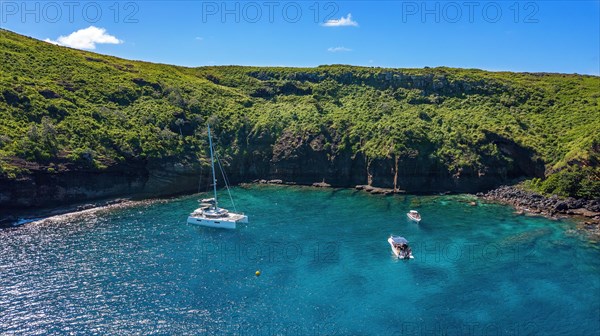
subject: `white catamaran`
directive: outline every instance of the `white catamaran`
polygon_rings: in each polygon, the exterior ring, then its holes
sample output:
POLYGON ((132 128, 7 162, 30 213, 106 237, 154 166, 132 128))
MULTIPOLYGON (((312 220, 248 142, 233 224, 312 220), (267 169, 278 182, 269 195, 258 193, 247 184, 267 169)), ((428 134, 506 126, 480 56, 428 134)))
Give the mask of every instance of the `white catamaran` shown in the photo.
MULTIPOLYGON (((213 150, 212 139, 210 131, 210 125, 208 125, 208 133, 210 150, 214 198, 201 200, 200 207, 190 214, 187 221, 188 224, 219 228, 236 229, 236 223, 248 223, 248 217, 243 214, 239 214, 230 212, 226 209, 218 207, 217 193, 216 188, 215 165, 215 160, 213 150)), ((228 188, 226 178, 225 180, 226 187, 228 188)))

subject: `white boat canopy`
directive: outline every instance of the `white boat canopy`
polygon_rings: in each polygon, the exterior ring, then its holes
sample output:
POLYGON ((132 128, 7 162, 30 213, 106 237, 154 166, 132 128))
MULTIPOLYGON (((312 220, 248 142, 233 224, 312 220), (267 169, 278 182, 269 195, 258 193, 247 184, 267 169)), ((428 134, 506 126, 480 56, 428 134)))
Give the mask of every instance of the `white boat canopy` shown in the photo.
POLYGON ((391 236, 392 240, 395 244, 408 244, 408 240, 403 237, 399 236, 391 236))

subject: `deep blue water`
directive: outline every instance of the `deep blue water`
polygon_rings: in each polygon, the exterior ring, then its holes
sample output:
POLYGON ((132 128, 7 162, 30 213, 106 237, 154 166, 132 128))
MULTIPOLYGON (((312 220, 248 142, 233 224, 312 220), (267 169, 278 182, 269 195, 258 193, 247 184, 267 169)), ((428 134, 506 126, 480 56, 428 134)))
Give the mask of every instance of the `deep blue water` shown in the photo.
POLYGON ((0 334, 38 335, 57 334, 103 334, 333 335, 600 335, 600 248, 575 232, 573 223, 515 215, 512 208, 496 205, 469 206, 467 196, 387 197, 346 190, 255 186, 235 189, 236 205, 249 215, 251 223, 232 231, 187 226, 186 215, 197 206, 197 196, 143 203, 132 207, 99 211, 0 230, 0 334), (409 238, 416 258, 410 261, 394 260, 386 239, 392 232, 409 238), (413 208, 422 212, 423 220, 419 225, 408 221, 404 213, 413 208))

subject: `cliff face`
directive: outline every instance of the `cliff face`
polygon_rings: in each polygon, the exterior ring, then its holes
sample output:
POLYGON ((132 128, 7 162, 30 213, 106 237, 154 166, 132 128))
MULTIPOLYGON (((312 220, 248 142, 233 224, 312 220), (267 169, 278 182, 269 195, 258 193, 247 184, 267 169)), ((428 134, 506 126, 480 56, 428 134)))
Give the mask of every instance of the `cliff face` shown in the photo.
POLYGON ((544 189, 585 198, 600 194, 598 159, 600 117, 597 76, 496 72, 451 68, 397 69, 335 65, 306 68, 246 67, 235 66, 188 68, 126 60, 62 47, 25 37, 0 29, 0 51, 4 60, 0 84, 0 210, 63 205, 67 203, 124 196, 147 197, 194 192, 208 184, 206 123, 211 124, 215 146, 233 183, 265 179, 279 179, 300 184, 324 183, 335 186, 369 185, 415 193, 484 191, 520 178, 544 177, 545 168, 557 179, 545 179, 544 189), (579 167, 587 167, 586 174, 575 174, 579 167))
MULTIPOLYGON (((473 192, 486 191, 518 178, 543 176, 544 167, 542 162, 533 160, 530 150, 523 148, 508 140, 491 134, 488 140, 496 143, 511 161, 509 165, 504 162, 491 161, 480 171, 464 170, 452 175, 443 164, 433 159, 425 152, 415 157, 398 158, 396 167, 396 158, 370 160, 360 153, 355 154, 349 149, 340 147, 340 137, 327 131, 315 134, 304 134, 284 133, 277 140, 265 134, 258 137, 259 141, 249 143, 244 155, 232 158, 225 169, 232 183, 249 182, 259 179, 278 179, 303 185, 310 185, 316 182, 325 182, 336 187, 350 187, 366 184, 378 187, 399 189, 411 193, 460 192, 473 192)), ((29 176, 17 180, 0 179, 0 209, 58 206, 94 200, 121 197, 156 197, 197 192, 200 185, 204 191, 210 180, 210 169, 196 164, 184 164, 167 159, 158 161, 141 161, 134 164, 115 166, 103 171, 68 168, 62 171, 50 173, 42 167, 33 170, 29 176)))
POLYGON ((126 165, 113 167, 105 171, 81 170, 74 169, 53 173, 43 170, 36 170, 26 177, 14 180, 0 179, 0 209, 47 207, 62 206, 94 200, 121 197, 155 197, 197 191, 200 172, 199 167, 191 166, 187 167, 180 164, 166 163, 140 163, 135 165, 126 165))
POLYGON ((353 154, 349 149, 339 150, 336 136, 320 133, 316 135, 295 136, 290 134, 284 134, 274 146, 269 173, 266 178, 297 182, 301 184, 310 184, 323 181, 333 186, 347 187, 364 184, 385 188, 395 188, 412 193, 459 192, 476 192, 491 189, 515 179, 523 178, 540 177, 544 175, 544 165, 542 161, 533 159, 535 153, 499 136, 490 134, 485 141, 496 144, 504 154, 506 159, 501 162, 496 158, 491 158, 481 170, 462 170, 457 173, 452 174, 443 163, 430 157, 434 149, 430 146, 417 155, 405 157, 380 159, 368 159, 362 153, 353 154))
POLYGON ((35 172, 26 177, 15 180, 0 180, 0 208, 29 208, 51 206, 58 206, 90 200, 115 197, 134 194, 143 190, 147 176, 141 171, 132 170, 127 172, 86 172, 78 171, 57 173, 35 172))
POLYGON ((354 155, 348 150, 338 150, 338 138, 327 133, 295 135, 291 133, 284 133, 273 146, 273 153, 269 170, 269 178, 295 182, 301 184, 310 184, 324 181, 334 186, 352 186, 366 183, 367 178, 366 171, 366 161, 361 153, 354 155))

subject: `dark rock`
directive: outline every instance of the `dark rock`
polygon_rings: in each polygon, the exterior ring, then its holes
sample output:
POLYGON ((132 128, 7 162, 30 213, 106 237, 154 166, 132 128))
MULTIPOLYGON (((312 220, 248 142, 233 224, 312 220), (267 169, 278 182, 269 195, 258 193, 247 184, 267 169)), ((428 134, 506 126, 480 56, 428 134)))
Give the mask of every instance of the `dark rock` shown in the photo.
POLYGON ((86 204, 84 205, 78 206, 76 209, 76 211, 81 211, 91 209, 96 207, 96 205, 92 204, 86 204))
POLYGON ((366 191, 372 194, 376 194, 389 195, 394 194, 394 190, 392 189, 375 187, 369 186, 367 186, 363 189, 366 191))
MULTIPOLYGON (((103 171, 87 170, 76 170, 71 166, 66 171, 51 173, 42 167, 34 169, 32 175, 10 180, 0 178, 0 212, 4 209, 13 210, 18 209, 48 207, 63 207, 77 203, 123 197, 131 197, 142 198, 168 196, 177 194, 197 192, 198 182, 202 174, 199 166, 193 168, 172 162, 144 162, 116 165, 103 171)), ((205 175, 204 181, 208 180, 205 175)))
POLYGON ((316 182, 318 183, 313 183, 312 186, 314 187, 327 188, 331 187, 331 185, 325 182, 316 182))
POLYGON ((105 203, 105 205, 113 205, 123 203, 127 201, 128 201, 128 199, 122 198, 117 198, 119 199, 110 200, 105 203))
POLYGON ((567 203, 568 202, 559 202, 554 206, 554 210, 560 212, 564 211, 570 208, 569 207, 567 203))
POLYGON ((581 199, 574 199, 572 197, 568 204, 570 209, 574 209, 586 207, 585 206, 587 202, 585 200, 581 199))
POLYGON ((516 186, 502 186, 496 189, 491 190, 483 194, 482 198, 488 200, 500 202, 512 205, 518 208, 518 212, 527 212, 541 215, 553 218, 557 218, 557 214, 564 214, 574 216, 581 216, 594 219, 594 221, 600 222, 600 200, 587 200, 571 198, 561 199, 555 195, 548 197, 524 190, 516 186))
POLYGON ((584 207, 587 209, 594 212, 600 212, 600 200, 592 200, 588 201, 586 206, 584 207))
POLYGON ((3 227, 9 227, 15 224, 18 220, 18 218, 14 216, 10 215, 2 216, 0 214, 0 228, 3 227))

